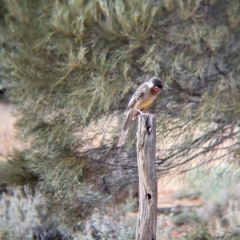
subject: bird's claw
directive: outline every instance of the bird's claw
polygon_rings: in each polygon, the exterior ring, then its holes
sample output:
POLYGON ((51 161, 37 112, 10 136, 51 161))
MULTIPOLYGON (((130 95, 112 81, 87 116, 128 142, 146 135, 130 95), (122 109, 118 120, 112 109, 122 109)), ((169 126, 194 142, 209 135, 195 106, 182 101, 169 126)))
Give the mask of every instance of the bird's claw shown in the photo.
POLYGON ((140 114, 144 116, 149 116, 149 113, 145 113, 138 109, 137 112, 140 114))

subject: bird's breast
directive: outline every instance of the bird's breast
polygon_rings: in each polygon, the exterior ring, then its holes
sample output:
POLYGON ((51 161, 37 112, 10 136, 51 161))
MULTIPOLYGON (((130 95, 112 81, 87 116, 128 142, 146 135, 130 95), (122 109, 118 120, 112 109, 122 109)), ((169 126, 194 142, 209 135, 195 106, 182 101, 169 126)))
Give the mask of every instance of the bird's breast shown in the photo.
POLYGON ((158 94, 146 94, 148 95, 144 96, 144 98, 140 101, 138 106, 136 107, 139 109, 143 109, 149 106, 155 99, 157 95, 158 94))

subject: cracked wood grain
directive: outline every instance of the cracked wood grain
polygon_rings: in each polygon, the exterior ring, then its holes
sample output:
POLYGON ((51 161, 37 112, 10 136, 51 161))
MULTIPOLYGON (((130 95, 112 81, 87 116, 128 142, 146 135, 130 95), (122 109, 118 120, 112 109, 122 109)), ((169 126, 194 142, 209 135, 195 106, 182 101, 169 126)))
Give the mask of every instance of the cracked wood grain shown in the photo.
POLYGON ((139 207, 137 225, 135 239, 138 240, 156 240, 157 212, 157 182, 155 161, 156 143, 156 134, 155 119, 155 115, 151 114, 145 116, 139 115, 138 118, 137 144, 138 174, 139 172, 139 207))

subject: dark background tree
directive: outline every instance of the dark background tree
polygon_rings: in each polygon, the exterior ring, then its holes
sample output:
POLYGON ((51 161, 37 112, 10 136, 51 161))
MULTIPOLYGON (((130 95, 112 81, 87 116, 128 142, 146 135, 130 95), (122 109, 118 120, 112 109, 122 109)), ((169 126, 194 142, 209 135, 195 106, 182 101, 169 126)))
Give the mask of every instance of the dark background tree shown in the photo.
POLYGON ((49 211, 55 214, 64 227, 71 231, 92 214, 95 208, 109 201, 109 196, 116 199, 124 195, 127 186, 137 183, 137 173, 133 129, 124 148, 118 149, 116 145, 121 122, 122 113, 131 95, 138 85, 151 76, 155 75, 161 78, 169 91, 157 100, 152 109, 156 112, 158 129, 157 162, 160 177, 172 173, 179 173, 214 160, 224 160, 227 156, 232 163, 238 165, 239 141, 238 125, 240 112, 239 52, 240 48, 240 1, 179 0, 149 1, 140 0, 128 1, 83 0, 61 1, 35 1, 6 0, 1 3, 0 17, 1 25, 1 70, 3 77, 3 86, 6 90, 7 98, 16 105, 18 137, 23 141, 25 148, 14 152, 8 157, 8 162, 0 167, 0 185, 19 185, 32 184, 38 187, 46 200, 49 211), (224 151, 224 143, 229 139, 233 140, 228 152, 224 151), (218 155, 214 154, 220 147, 223 151, 218 155))

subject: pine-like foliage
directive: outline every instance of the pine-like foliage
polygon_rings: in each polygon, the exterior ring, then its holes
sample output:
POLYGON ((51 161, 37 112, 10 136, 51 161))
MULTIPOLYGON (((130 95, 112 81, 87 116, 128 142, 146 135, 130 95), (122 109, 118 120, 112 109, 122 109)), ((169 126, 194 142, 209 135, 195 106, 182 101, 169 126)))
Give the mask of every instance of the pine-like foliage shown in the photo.
MULTIPOLYGON (((124 108, 132 90, 149 76, 155 75, 160 76, 170 90, 164 95, 161 104, 156 101, 156 112, 164 112, 159 119, 159 143, 162 135, 175 141, 158 159, 158 163, 163 164, 162 173, 167 173, 172 168, 189 162, 200 154, 206 154, 206 149, 199 153, 191 152, 187 160, 182 157, 187 155, 191 149, 198 149, 208 142, 208 152, 216 148, 216 142, 209 144, 209 140, 216 139, 221 143, 231 137, 239 118, 240 98, 239 66, 240 36, 239 26, 240 20, 240 1, 178 0, 149 1, 141 0, 124 1, 120 0, 59 0, 54 1, 40 0, 4 0, 0 13, 1 29, 1 61, 0 65, 8 98, 17 105, 17 120, 18 137, 25 143, 25 150, 13 152, 9 159, 9 163, 0 167, 0 184, 25 184, 31 182, 37 183, 46 199, 49 208, 68 229, 72 230, 99 206, 108 200, 105 193, 112 194, 113 189, 118 189, 137 180, 135 163, 128 165, 128 161, 134 158, 134 149, 123 153, 116 149, 116 134, 119 130, 117 122, 113 128, 107 127, 102 130, 109 134, 103 144, 92 144, 97 135, 96 125, 103 126, 107 121, 104 117, 113 115, 124 108), (197 139, 194 130, 204 125, 208 126, 197 139), (218 126, 212 130, 209 124, 214 122, 218 126)), ((234 153, 237 153, 239 142, 234 142, 234 153)))

